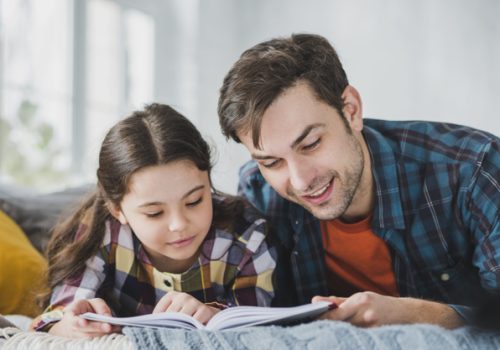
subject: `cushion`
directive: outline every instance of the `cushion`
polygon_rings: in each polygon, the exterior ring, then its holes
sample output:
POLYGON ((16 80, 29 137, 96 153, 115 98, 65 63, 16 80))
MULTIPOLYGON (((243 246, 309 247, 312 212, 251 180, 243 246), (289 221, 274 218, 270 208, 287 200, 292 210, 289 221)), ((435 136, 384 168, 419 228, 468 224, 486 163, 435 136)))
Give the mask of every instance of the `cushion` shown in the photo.
POLYGON ((44 281, 47 264, 42 255, 33 247, 28 239, 19 226, 8 216, 2 211, 0 211, 0 314, 19 314, 33 317, 41 312, 35 301, 36 294, 40 292, 45 285, 44 281))
POLYGON ((88 185, 65 189, 59 192, 45 193, 41 193, 25 188, 0 183, 0 210, 2 210, 20 226, 31 242, 39 252, 44 252, 50 237, 50 233, 52 228, 61 216, 71 212, 85 196, 85 195, 96 186, 88 185))

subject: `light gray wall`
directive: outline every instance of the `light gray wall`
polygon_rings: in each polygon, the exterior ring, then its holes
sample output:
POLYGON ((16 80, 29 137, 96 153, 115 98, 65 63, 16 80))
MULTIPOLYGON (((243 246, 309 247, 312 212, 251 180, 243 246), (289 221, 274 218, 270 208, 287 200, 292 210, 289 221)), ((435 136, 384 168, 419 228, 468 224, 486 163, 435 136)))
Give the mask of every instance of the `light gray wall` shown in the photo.
MULTIPOLYGON (((450 122, 474 126, 500 136, 500 1, 494 0, 421 0, 417 1, 379 0, 334 1, 264 0, 241 1, 223 0, 195 1, 196 35, 187 34, 174 23, 161 23, 157 28, 158 40, 164 40, 162 51, 157 53, 156 98, 163 102, 171 103, 191 118, 218 150, 217 163, 213 176, 216 187, 226 192, 235 193, 238 167, 249 158, 242 146, 226 142, 220 133, 216 111, 219 87, 225 74, 243 50, 263 40, 296 32, 318 33, 328 38, 339 52, 351 83, 360 91, 364 104, 364 116, 388 119, 418 119, 450 122), (185 92, 179 91, 183 81, 183 69, 194 69, 197 78, 185 92), (187 44, 193 50, 183 50, 195 57, 184 57, 178 49, 187 44)), ((157 19, 166 18, 165 13, 157 13, 157 19)), ((162 11, 174 11, 166 6, 162 11)))

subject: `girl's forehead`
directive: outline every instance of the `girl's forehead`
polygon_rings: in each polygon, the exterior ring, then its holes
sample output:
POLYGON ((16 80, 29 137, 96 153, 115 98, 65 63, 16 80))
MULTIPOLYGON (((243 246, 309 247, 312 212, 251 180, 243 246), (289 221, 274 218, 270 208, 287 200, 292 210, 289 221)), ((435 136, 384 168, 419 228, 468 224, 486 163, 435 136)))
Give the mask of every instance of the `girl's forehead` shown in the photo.
POLYGON ((205 186, 209 186, 208 171, 203 171, 197 168, 193 162, 189 161, 174 161, 166 164, 150 166, 142 169, 132 175, 129 181, 128 192, 124 199, 134 197, 141 199, 160 198, 169 199, 182 198, 194 188, 201 185, 205 186))

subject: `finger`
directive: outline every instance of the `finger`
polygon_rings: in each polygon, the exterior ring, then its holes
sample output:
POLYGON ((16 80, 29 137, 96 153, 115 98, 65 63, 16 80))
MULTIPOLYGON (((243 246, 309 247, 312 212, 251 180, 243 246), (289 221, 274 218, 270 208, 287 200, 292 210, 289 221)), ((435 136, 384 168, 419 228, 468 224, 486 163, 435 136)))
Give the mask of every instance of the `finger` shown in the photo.
POLYGON ((89 323, 89 321, 85 319, 80 317, 76 317, 76 322, 77 327, 83 328, 88 327, 89 323))
POLYGON ((180 310, 179 311, 183 313, 191 316, 195 314, 197 310, 201 307, 203 307, 203 304, 199 303, 188 302, 188 303, 183 304, 180 310))
POLYGON ((156 313, 165 312, 172 303, 173 300, 172 299, 169 295, 170 293, 161 298, 155 307, 153 311, 153 313, 156 313))
POLYGON ((111 316, 111 310, 110 308, 104 300, 100 298, 94 298, 96 299, 92 299, 88 300, 88 301, 95 313, 105 315, 111 316))
POLYGON ((313 303, 324 301, 328 301, 328 302, 330 301, 330 297, 324 296, 314 296, 311 301, 313 303))
POLYGON ((204 306, 200 308, 199 307, 193 315, 193 317, 203 324, 205 324, 214 316, 215 312, 209 307, 204 306))
POLYGON ((77 328, 80 332, 89 333, 109 333, 112 331, 113 327, 111 324, 102 322, 95 321, 91 321, 84 319, 80 317, 76 317, 77 321, 75 323, 75 328, 77 328))
POLYGON ((180 312, 183 306, 182 303, 177 303, 179 302, 174 301, 167 307, 165 311, 168 312, 180 312))
POLYGON ((330 296, 314 296, 311 301, 313 303, 323 301, 325 301, 333 303, 337 305, 339 305, 344 302, 347 298, 342 297, 330 296))
POLYGON ((359 310, 360 305, 349 301, 349 297, 342 302, 338 303, 332 300, 328 300, 335 303, 339 306, 334 309, 324 313, 320 315, 319 319, 326 319, 333 320, 348 321, 354 317, 359 310))
POLYGON ((97 335, 104 335, 113 333, 117 333, 121 332, 122 327, 120 326, 111 325, 107 323, 100 323, 94 328, 87 327, 79 330, 82 333, 97 335))
POLYGON ((78 300, 74 301, 68 305, 64 308, 64 313, 70 313, 74 315, 78 315, 86 312, 93 311, 92 307, 90 305, 88 300, 84 299, 80 300, 78 300))

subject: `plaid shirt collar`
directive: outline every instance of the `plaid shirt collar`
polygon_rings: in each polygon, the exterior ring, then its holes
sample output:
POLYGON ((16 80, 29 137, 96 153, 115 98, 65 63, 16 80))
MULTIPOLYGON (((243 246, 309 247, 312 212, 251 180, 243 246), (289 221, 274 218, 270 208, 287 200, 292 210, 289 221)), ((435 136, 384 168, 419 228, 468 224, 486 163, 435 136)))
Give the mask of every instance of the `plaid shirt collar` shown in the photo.
POLYGON ((397 163, 394 153, 387 140, 377 131, 365 125, 363 133, 371 156, 372 172, 375 188, 375 197, 376 203, 373 215, 372 227, 384 230, 395 229, 405 229, 405 222, 403 212, 403 207, 399 188, 397 163))
MULTIPOLYGON (((375 188, 375 199, 376 203, 373 214, 372 227, 379 228, 382 238, 388 233, 390 229, 396 229, 400 230, 405 229, 405 222, 403 212, 403 206, 400 195, 397 164, 394 153, 386 139, 377 131, 365 125, 363 133, 371 156, 372 168, 371 167, 375 188)), ((313 216, 305 210, 302 206, 291 202, 288 214, 288 219, 297 227, 296 232, 300 232, 300 226, 304 221, 315 220, 313 216)))

